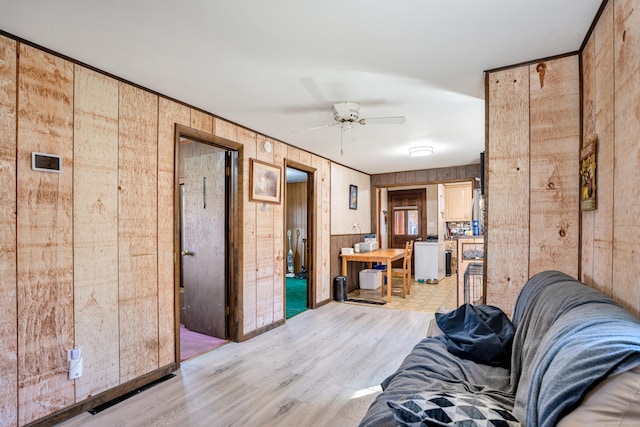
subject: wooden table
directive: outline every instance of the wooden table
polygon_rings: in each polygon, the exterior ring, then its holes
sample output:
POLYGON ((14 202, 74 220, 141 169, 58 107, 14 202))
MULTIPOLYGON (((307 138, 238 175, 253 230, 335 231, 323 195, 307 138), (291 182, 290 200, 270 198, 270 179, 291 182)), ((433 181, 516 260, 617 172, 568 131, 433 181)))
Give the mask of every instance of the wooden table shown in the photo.
POLYGON ((386 264, 387 292, 387 302, 391 302, 391 263, 396 260, 403 258, 406 250, 402 248, 390 248, 388 249, 378 249, 373 251, 350 254, 349 255, 341 254, 342 260, 342 275, 347 277, 347 262, 349 261, 370 262, 368 263, 377 262, 386 264))

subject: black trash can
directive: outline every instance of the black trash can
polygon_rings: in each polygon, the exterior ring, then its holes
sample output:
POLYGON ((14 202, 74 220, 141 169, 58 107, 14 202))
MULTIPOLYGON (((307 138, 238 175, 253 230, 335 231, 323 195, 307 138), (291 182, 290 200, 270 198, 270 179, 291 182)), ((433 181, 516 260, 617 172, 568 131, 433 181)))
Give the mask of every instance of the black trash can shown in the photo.
POLYGON ((451 276, 452 266, 451 267, 452 257, 452 252, 451 250, 447 250, 446 252, 445 250, 445 275, 447 276, 451 276))
POLYGON ((334 279, 334 300, 341 302, 347 300, 347 291, 346 276, 336 276, 334 279))

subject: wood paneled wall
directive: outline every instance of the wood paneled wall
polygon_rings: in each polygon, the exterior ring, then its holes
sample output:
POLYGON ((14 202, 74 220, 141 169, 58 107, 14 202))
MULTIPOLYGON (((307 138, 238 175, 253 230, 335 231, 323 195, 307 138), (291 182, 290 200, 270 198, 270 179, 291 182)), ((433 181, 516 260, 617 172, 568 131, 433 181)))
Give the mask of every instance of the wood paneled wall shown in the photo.
POLYGON ((507 314, 512 312, 517 296, 527 279, 540 271, 552 269, 563 271, 574 277, 578 277, 579 235, 579 176, 577 171, 580 145, 580 110, 579 61, 578 54, 562 58, 486 73, 488 134, 485 151, 487 171, 486 203, 487 208, 486 271, 487 303, 501 307, 507 314))
POLYGON ((440 168, 379 174, 375 174, 371 176, 371 187, 389 187, 411 185, 422 185, 455 181, 472 180, 476 177, 480 177, 480 169, 479 164, 468 165, 440 168))
POLYGON ((75 70, 74 109, 74 184, 74 300, 75 342, 81 343, 84 354, 83 369, 87 374, 76 380, 76 400, 80 401, 120 383, 119 359, 118 290, 118 151, 119 85, 117 81, 77 65, 75 70), (92 376, 91 372, 100 372, 99 376, 92 376))
POLYGON ((159 97, 158 142, 158 206, 163 206, 157 210, 158 230, 158 329, 159 349, 158 361, 160 366, 165 366, 175 361, 175 308, 174 304, 175 296, 174 278, 175 274, 174 265, 180 264, 174 249, 174 189, 175 141, 174 136, 176 124, 188 126, 194 116, 198 116, 198 112, 186 106, 159 97))
POLYGON ((18 77, 17 194, 17 240, 18 374, 19 424, 26 424, 46 413, 61 409, 74 403, 74 384, 66 378, 67 363, 66 350, 72 348, 74 343, 73 298, 73 220, 72 216, 73 174, 73 99, 74 77, 73 64, 25 45, 20 45, 18 77), (31 170, 31 155, 34 151, 62 156, 62 173, 39 172, 31 170))
POLYGON ((248 158, 256 158, 284 167, 286 157, 316 170, 314 188, 316 195, 313 256, 316 303, 330 300, 329 241, 330 161, 274 140, 272 153, 257 152, 256 146, 264 137, 219 118, 28 45, 0 36, 0 183, 4 189, 0 194, 0 275, 0 306, 3 314, 0 326, 0 364, 2 371, 0 407, 3 425, 14 426, 41 420, 114 389, 120 389, 173 365, 175 361, 174 140, 175 124, 189 126, 244 145, 240 174, 243 203, 240 221, 240 272, 237 340, 247 339, 284 322, 284 206, 248 202, 248 158), (38 151, 62 156, 62 174, 32 171, 31 153, 38 151), (83 375, 75 380, 68 380, 66 351, 76 346, 82 347, 83 375))
MULTIPOLYGON (((347 235, 331 235, 331 248, 330 252, 331 258, 331 268, 332 288, 334 277, 342 275, 342 260, 340 256, 342 248, 352 248, 355 243, 363 241, 365 234, 351 234, 347 235)), ((349 262, 347 270, 347 287, 348 293, 359 288, 359 271, 368 267, 368 263, 362 262, 349 262)))
POLYGON ((583 140, 594 134, 598 136, 597 169, 597 210, 582 212, 581 271, 581 280, 613 297, 617 301, 640 317, 640 219, 638 203, 640 199, 640 175, 637 168, 640 163, 640 144, 637 139, 640 134, 640 28, 639 0, 611 0, 606 5, 582 52, 583 98, 583 140))
POLYGON ((0 84, 0 185, 2 189, 0 195, 0 261, 0 313, 0 369, 2 373, 0 383, 0 413, 6 425, 16 425, 18 416, 17 405, 18 400, 17 329, 17 282, 16 269, 17 265, 16 250, 16 148, 16 103, 17 81, 17 44, 13 41, 0 36, 0 81, 4 83, 0 84))
POLYGON ((330 259, 331 219, 331 215, 330 191, 326 190, 331 187, 331 182, 330 178, 331 170, 331 162, 318 156, 313 155, 311 161, 311 166, 316 169, 315 186, 314 192, 316 201, 316 208, 314 225, 315 247, 313 254, 314 258, 314 274, 316 278, 320 277, 327 281, 320 285, 318 281, 315 288, 315 297, 316 305, 323 302, 330 300, 332 283, 330 274, 331 264, 330 259))

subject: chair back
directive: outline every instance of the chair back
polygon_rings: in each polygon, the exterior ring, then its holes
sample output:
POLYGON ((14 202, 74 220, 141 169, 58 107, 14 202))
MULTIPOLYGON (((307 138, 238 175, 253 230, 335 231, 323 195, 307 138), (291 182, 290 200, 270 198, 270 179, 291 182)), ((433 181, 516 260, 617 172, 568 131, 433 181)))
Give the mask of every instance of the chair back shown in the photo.
POLYGON ((413 248, 414 241, 412 240, 411 240, 406 242, 405 247, 405 252, 403 264, 403 270, 408 271, 410 276, 411 268, 411 263, 413 248))

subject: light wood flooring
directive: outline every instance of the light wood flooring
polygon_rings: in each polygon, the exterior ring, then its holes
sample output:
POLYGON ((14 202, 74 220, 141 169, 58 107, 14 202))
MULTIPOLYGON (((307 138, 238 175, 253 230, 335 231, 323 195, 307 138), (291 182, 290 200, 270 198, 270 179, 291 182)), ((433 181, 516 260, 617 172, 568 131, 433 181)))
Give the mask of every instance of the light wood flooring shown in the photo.
POLYGON ((282 326, 242 343, 231 343, 183 363, 176 377, 159 384, 96 415, 83 413, 61 424, 67 426, 356 426, 379 391, 379 383, 395 370, 414 345, 425 335, 432 313, 384 308, 376 306, 332 302, 317 309, 304 312, 290 319, 282 326))

